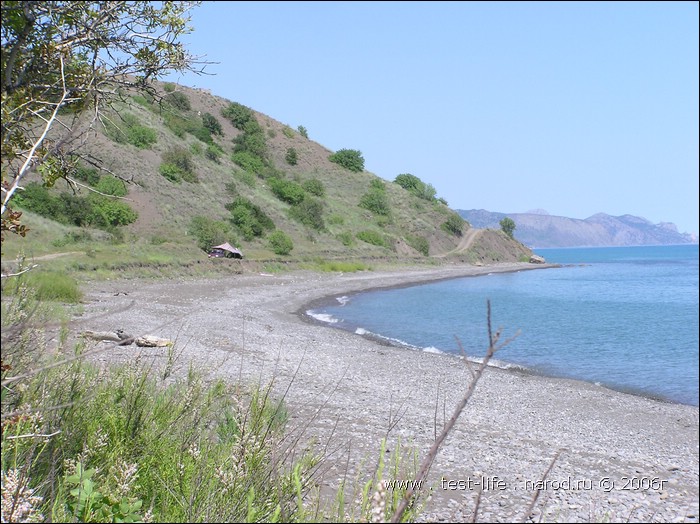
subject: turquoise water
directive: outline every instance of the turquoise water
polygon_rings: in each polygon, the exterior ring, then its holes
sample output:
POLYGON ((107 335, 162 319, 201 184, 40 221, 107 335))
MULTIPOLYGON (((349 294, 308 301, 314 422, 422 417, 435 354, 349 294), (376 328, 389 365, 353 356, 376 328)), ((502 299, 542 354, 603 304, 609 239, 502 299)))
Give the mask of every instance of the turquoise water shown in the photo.
POLYGON ((493 329, 502 328, 503 340, 521 331, 514 341, 496 354, 497 366, 520 366, 541 374, 573 378, 601 384, 611 388, 698 406, 698 245, 666 246, 610 248, 542 249, 535 251, 553 263, 562 263, 565 267, 461 278, 403 288, 373 291, 338 298, 326 306, 309 311, 310 315, 334 327, 380 337, 407 348, 461 354, 460 344, 468 356, 483 356, 488 344, 486 321, 487 301, 491 302, 493 329))

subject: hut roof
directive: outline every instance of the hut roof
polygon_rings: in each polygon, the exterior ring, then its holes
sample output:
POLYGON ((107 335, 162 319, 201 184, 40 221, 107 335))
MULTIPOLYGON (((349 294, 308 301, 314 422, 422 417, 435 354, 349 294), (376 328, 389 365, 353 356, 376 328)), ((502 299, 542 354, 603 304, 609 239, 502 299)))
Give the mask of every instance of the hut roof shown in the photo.
POLYGON ((241 257, 243 256, 241 251, 238 249, 232 246, 228 243, 223 243, 223 244, 215 246, 214 245, 212 249, 216 249, 216 248, 225 250, 238 255, 241 257))

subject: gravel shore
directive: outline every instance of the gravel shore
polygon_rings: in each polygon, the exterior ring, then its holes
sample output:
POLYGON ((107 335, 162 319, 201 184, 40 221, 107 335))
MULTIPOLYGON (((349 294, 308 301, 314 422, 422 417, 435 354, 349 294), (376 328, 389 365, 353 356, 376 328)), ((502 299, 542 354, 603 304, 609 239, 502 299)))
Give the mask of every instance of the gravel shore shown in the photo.
MULTIPOLYGON (((285 393, 292 427, 305 428, 304 442, 313 440, 330 454, 323 481, 331 491, 345 474, 351 479, 363 468, 369 470, 379 454, 381 439, 388 434, 389 452, 397 446, 416 448, 421 459, 463 395, 470 380, 470 372, 462 358, 383 345, 354 334, 320 325, 304 314, 315 301, 374 288, 401 286, 433 280, 529 269, 557 271, 528 264, 501 264, 487 267, 465 266, 333 274, 296 271, 277 275, 245 274, 207 280, 123 281, 96 282, 86 286, 85 313, 75 321, 78 330, 113 331, 120 329, 139 335, 150 334, 175 340, 182 351, 176 365, 183 374, 191 363, 199 370, 231 381, 274 380, 278 393, 285 393)), ((434 461, 429 480, 434 491, 420 519, 427 521, 452 522, 471 521, 478 492, 483 489, 476 520, 484 522, 543 521, 574 522, 698 522, 698 408, 616 392, 588 383, 491 368, 484 373, 474 394, 434 461), (543 488, 531 515, 524 514, 538 487, 543 488), (539 482, 557 452, 559 456, 543 484, 539 482)), ((105 362, 134 359, 139 352, 165 360, 163 348, 116 347, 95 357, 105 362)))

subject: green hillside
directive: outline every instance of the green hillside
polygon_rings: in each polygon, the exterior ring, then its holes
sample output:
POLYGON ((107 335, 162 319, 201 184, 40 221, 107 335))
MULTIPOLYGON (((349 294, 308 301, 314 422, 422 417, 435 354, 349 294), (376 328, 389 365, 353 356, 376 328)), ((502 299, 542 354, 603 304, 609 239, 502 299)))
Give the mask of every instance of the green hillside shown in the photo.
POLYGON ((348 143, 348 150, 331 151, 309 137, 302 123, 281 123, 268 116, 205 91, 172 84, 158 84, 156 97, 124 96, 115 113, 97 124, 81 151, 84 160, 77 162, 70 187, 61 180, 51 189, 41 189, 39 180, 29 184, 17 200, 31 233, 24 239, 13 235, 4 242, 3 264, 22 252, 31 259, 62 251, 61 264, 69 268, 90 270, 135 267, 169 268, 222 262, 207 260, 206 251, 212 245, 228 241, 244 253, 244 264, 357 263, 359 268, 378 263, 434 264, 455 261, 475 263, 526 260, 531 251, 497 231, 476 232, 427 184, 409 174, 399 174, 402 185, 393 180, 384 180, 364 170, 364 158, 348 143), (115 185, 111 173, 124 181, 115 185))

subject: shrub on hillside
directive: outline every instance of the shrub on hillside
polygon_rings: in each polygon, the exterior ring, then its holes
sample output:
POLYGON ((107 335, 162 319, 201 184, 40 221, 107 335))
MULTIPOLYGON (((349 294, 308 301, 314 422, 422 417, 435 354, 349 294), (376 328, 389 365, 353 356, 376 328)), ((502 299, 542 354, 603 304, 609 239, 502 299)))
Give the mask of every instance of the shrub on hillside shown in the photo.
POLYGON ((274 222, 266 215, 262 209, 243 197, 238 197, 233 201, 225 206, 231 213, 231 222, 240 230, 244 237, 248 241, 261 236, 267 231, 274 229, 274 222))
POLYGON ((223 134, 222 128, 220 123, 217 118, 208 112, 207 112, 202 115, 202 123, 205 128, 209 130, 212 135, 222 136, 223 134))
POLYGON ((300 125, 299 125, 297 129, 301 136, 308 139, 308 132, 306 128, 304 126, 300 125))
POLYGON ((461 236, 463 228, 466 224, 466 221, 459 215, 457 213, 451 212, 447 220, 441 224, 441 228, 445 231, 453 235, 457 236, 461 236))
POLYGON ((388 246, 384 236, 381 234, 373 230, 363 230, 356 234, 357 238, 367 243, 378 246, 388 248, 388 246))
POLYGON ((226 242, 235 243, 232 237, 231 227, 227 222, 214 220, 210 218, 202 216, 194 216, 191 221, 188 229, 188 233, 196 238, 198 247, 207 251, 213 246, 226 242))
POLYGON ((322 182, 318 179, 314 178, 315 179, 310 179, 303 182, 302 185, 305 191, 319 197, 323 197, 325 194, 325 188, 322 182))
POLYGON ((247 172, 260 175, 263 172, 265 165, 261 158, 247 151, 237 151, 233 153, 232 158, 233 162, 235 163, 247 172))
POLYGON ((163 99, 165 103, 174 108, 180 111, 189 111, 191 108, 191 104, 189 99, 185 93, 176 91, 167 94, 163 99))
POLYGON ((305 191, 299 184, 293 181, 273 177, 268 179, 268 183, 271 190, 277 198, 289 204, 293 205, 301 203, 305 196, 305 191))
POLYGON ((244 130, 246 123, 256 120, 253 111, 249 108, 237 102, 231 102, 226 108, 222 109, 222 115, 226 118, 239 130, 244 130))
POLYGON ((292 206, 289 211, 290 217, 315 230, 320 231, 325 230, 325 224, 323 218, 323 203, 317 199, 309 196, 306 196, 301 202, 292 206))
POLYGON ((345 168, 355 172, 360 172, 364 170, 364 159, 360 151, 356 150, 342 149, 329 156, 329 160, 340 165, 345 168))
POLYGON ((269 243, 276 255, 288 255, 292 251, 293 247, 293 243, 290 237, 287 236, 283 231, 279 230, 275 230, 269 237, 269 243))
POLYGON ((296 149, 292 147, 291 147, 287 149, 287 151, 285 157, 286 162, 291 165, 297 165, 298 161, 298 155, 296 149))

